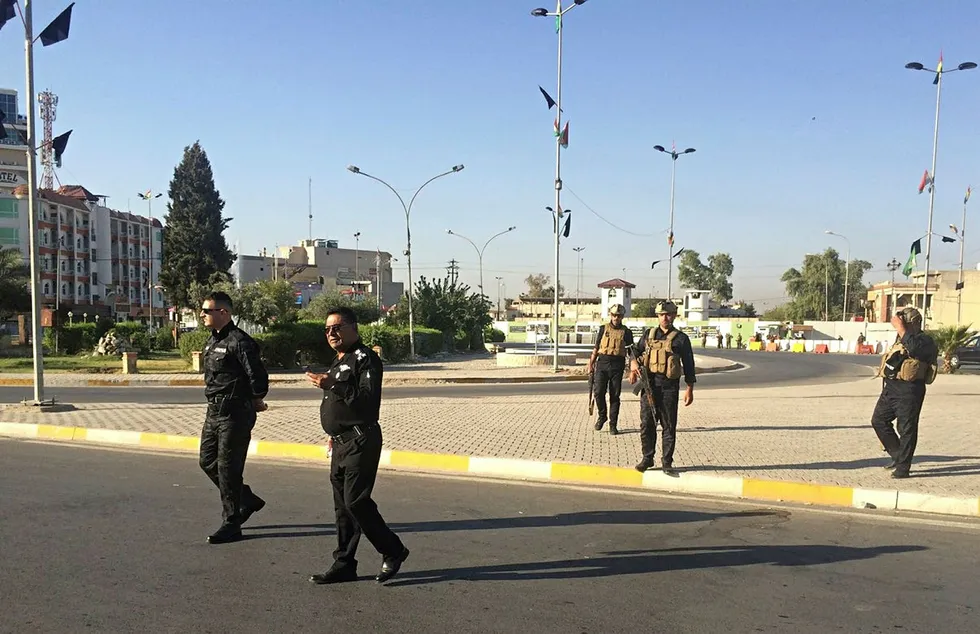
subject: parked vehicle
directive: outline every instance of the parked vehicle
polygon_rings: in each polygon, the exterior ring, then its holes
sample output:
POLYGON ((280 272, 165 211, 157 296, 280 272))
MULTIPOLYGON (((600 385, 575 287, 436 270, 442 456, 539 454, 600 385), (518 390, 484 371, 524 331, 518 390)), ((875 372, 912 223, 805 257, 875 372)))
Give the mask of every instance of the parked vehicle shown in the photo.
POLYGON ((980 334, 969 340, 966 344, 955 351, 951 359, 951 364, 953 368, 957 368, 968 365, 980 365, 980 334))

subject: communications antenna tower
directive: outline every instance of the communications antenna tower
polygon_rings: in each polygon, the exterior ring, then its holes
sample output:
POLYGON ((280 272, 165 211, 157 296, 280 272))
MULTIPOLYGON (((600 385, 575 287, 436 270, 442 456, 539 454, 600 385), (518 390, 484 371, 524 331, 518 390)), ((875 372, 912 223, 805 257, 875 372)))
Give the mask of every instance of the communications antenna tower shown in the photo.
POLYGON ((38 94, 38 100, 40 108, 40 115, 43 122, 43 143, 40 147, 42 171, 41 187, 47 189, 53 189, 54 181, 54 154, 52 146, 53 134, 53 124, 56 119, 58 100, 58 96, 48 90, 38 94))

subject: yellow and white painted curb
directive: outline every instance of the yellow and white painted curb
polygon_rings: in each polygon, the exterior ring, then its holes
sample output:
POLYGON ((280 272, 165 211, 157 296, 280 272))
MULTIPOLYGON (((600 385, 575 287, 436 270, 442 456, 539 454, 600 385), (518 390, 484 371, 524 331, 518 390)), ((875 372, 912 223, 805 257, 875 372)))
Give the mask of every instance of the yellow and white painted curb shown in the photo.
MULTIPOLYGON (((668 476, 658 470, 641 473, 631 468, 502 458, 438 454, 384 449, 381 456, 381 467, 491 477, 644 489, 686 494, 719 496, 768 501, 891 511, 909 511, 975 517, 980 516, 980 498, 949 497, 894 490, 883 490, 681 472, 678 477, 668 476)), ((49 425, 0 422, 0 436, 59 441, 88 442, 133 446, 149 449, 199 451, 199 438, 138 431, 95 429, 49 425)), ((247 453, 251 456, 297 459, 329 463, 330 455, 325 445, 252 440, 247 453)))

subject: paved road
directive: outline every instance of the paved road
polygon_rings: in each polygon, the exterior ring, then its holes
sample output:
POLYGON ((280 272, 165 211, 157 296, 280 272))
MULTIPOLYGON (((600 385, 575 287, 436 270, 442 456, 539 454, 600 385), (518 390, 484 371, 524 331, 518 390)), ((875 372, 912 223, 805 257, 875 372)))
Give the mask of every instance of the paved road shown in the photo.
POLYGON ((311 586, 306 577, 327 567, 334 542, 325 469, 252 461, 246 477, 270 504, 245 527, 249 540, 225 546, 207 546, 203 537, 217 525, 218 497, 192 457, 137 453, 0 440, 0 542, 3 552, 0 587, 4 607, 0 630, 7 632, 407 632, 674 632, 678 633, 791 631, 795 634, 838 632, 975 632, 980 593, 975 527, 944 528, 804 510, 771 509, 726 503, 616 494, 382 473, 376 499, 412 552, 400 575, 385 588, 370 580, 381 560, 362 539, 360 582, 326 587, 311 586))
MULTIPOLYGON (((871 368, 878 363, 877 358, 864 355, 796 355, 788 353, 751 353, 744 351, 720 351, 706 350, 697 353, 727 358, 751 366, 739 371, 703 375, 699 377, 699 389, 726 388, 747 388, 797 384, 842 382, 871 375, 871 368)), ((408 385, 385 387, 384 394, 387 399, 426 397, 495 397, 526 394, 567 394, 587 392, 586 384, 579 382, 558 382, 552 383, 477 385, 466 384, 408 385)), ((79 403, 145 402, 150 403, 184 404, 201 403, 201 387, 132 387, 86 388, 46 387, 45 394, 62 402, 79 403)), ((32 387, 0 387, 0 403, 15 403, 32 396, 32 387)), ((310 400, 311 391, 291 388, 274 389, 273 399, 284 401, 310 400)))

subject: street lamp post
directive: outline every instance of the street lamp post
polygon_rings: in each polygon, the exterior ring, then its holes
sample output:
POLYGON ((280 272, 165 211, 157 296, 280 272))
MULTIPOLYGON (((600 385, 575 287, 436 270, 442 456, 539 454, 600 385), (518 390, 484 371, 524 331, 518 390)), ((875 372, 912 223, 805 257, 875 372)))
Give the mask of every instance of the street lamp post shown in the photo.
POLYGON ((669 152, 664 146, 656 145, 654 149, 671 157, 672 162, 671 179, 669 223, 668 246, 668 268, 667 301, 671 300, 672 280, 673 243, 674 211, 674 201, 675 183, 676 161, 681 155, 689 154, 696 152, 695 148, 687 148, 681 152, 677 152, 674 146, 669 152))
POLYGON ((359 281, 359 239, 361 232, 357 232, 352 235, 355 239, 355 265, 354 280, 355 284, 352 287, 355 299, 359 299, 359 294, 360 286, 355 282, 359 281))
POLYGON ((500 308, 501 300, 501 294, 502 276, 495 276, 497 283, 497 321, 501 321, 501 306, 500 308))
POLYGON ((562 0, 556 0, 557 4, 554 13, 542 8, 537 8, 531 11, 531 15, 537 17, 552 17, 556 18, 557 44, 557 90, 555 102, 556 110, 555 128, 556 132, 555 195, 555 205, 553 213, 555 218, 554 285, 554 295, 553 370, 558 372, 559 339, 558 335, 560 318, 559 276, 560 256, 560 236, 561 228, 560 221, 564 213, 560 204, 562 187, 561 172, 561 160, 562 140, 561 129, 562 67, 563 20, 564 15, 579 5, 583 4, 588 0, 575 0, 567 8, 562 8, 562 0))
POLYGON ((841 234, 826 229, 825 234, 837 237, 844 239, 847 244, 847 250, 845 264, 845 277, 844 300, 844 306, 842 316, 842 321, 848 321, 847 317, 848 311, 849 270, 850 254, 850 243, 848 238, 841 234))
POLYGON ((154 257, 153 248, 153 231, 152 200, 161 197, 162 193, 153 194, 151 190, 148 190, 144 193, 138 193, 139 197, 147 202, 148 206, 149 222, 149 255, 148 259, 149 267, 148 291, 149 307, 149 328, 152 333, 154 329, 153 318, 153 292, 154 288, 153 269, 153 261, 154 257))
POLYGON ((964 284, 963 277, 965 246, 965 232, 967 204, 969 197, 969 188, 968 193, 964 200, 961 226, 958 228, 954 225, 949 225, 951 230, 956 234, 960 242, 959 257, 957 289, 957 325, 961 324, 961 317, 962 295, 964 284))
POLYGON ((413 299, 411 256, 411 242, 410 215, 415 199, 428 184, 439 178, 459 172, 464 169, 464 165, 460 164, 454 166, 449 170, 433 177, 426 181, 417 189, 407 205, 401 195, 388 183, 377 177, 362 171, 355 165, 348 165, 347 168, 350 172, 367 177, 384 185, 396 195, 403 207, 406 220, 406 230, 407 242, 404 254, 407 258, 408 274, 409 335, 410 339, 410 358, 415 359, 413 299))
POLYGON ((450 229, 446 230, 447 234, 455 236, 465 240, 471 244, 477 252, 479 265, 479 287, 481 296, 485 297, 483 282, 483 255, 489 243, 498 237, 515 230, 517 226, 513 226, 492 236, 486 241, 481 249, 469 238, 450 229))
POLYGON ((583 268, 583 259, 582 252, 587 248, 583 246, 582 246, 572 248, 578 255, 578 265, 576 281, 576 322, 580 317, 580 309, 581 287, 583 268))
POLYGON ((901 268, 903 264, 893 257, 892 260, 886 265, 886 269, 891 273, 891 290, 890 311, 886 311, 886 317, 890 318, 895 312, 895 300, 896 296, 895 289, 895 272, 901 268))
POLYGON ((937 87, 931 178, 927 232, 926 256, 922 310, 924 320, 928 319, 926 310, 928 293, 928 282, 930 265, 932 229, 936 182, 936 169, 938 146, 938 136, 941 98, 942 76, 948 73, 963 70, 977 69, 977 64, 973 62, 963 62, 955 68, 944 69, 941 53, 937 69, 928 69, 918 62, 911 62, 905 65, 906 69, 935 73, 934 83, 937 87))

